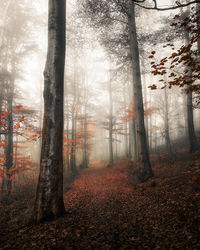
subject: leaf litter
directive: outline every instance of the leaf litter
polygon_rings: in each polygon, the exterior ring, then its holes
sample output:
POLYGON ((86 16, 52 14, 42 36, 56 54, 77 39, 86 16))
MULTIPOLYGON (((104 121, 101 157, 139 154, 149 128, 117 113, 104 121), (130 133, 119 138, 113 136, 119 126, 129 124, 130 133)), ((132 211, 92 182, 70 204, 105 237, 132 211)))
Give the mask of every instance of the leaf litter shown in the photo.
MULTIPOLYGON (((16 201, 10 205, 15 212, 10 213, 10 223, 2 223, 1 242, 0 249, 200 249, 200 169, 199 152, 190 156, 191 155, 183 153, 185 160, 181 155, 175 159, 169 160, 165 155, 159 156, 162 160, 155 156, 152 160, 155 177, 147 182, 142 184, 134 185, 132 176, 134 176, 135 167, 127 161, 122 161, 118 163, 112 168, 91 168, 81 171, 73 183, 70 190, 64 194, 65 207, 67 212, 65 216, 54 221, 34 226, 28 226, 24 225, 21 229, 12 223, 16 213, 22 214, 15 205, 21 207, 23 212, 25 208, 16 201)), ((0 209, 5 213, 3 205, 0 209)))

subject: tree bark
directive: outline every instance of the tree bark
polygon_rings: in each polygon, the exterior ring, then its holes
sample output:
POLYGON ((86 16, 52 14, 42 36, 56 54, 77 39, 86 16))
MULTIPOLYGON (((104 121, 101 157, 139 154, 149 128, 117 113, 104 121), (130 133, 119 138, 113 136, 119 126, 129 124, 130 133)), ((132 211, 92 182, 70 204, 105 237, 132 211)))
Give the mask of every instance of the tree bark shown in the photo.
POLYGON ((73 142, 72 141, 72 145, 70 155, 70 163, 72 175, 74 176, 77 174, 76 159, 76 129, 77 111, 78 104, 77 91, 77 61, 76 63, 77 55, 76 50, 74 50, 74 64, 73 89, 73 97, 72 114, 72 136, 71 138, 73 142))
POLYGON ((66 0, 49 0, 48 29, 48 47, 47 58, 44 73, 44 114, 42 136, 42 144, 40 166, 40 171, 32 220, 33 222, 37 223, 62 216, 65 212, 63 197, 63 103, 64 81, 65 48, 65 38, 66 0))
MULTIPOLYGON (((109 86, 109 90, 108 88, 109 94, 109 162, 108 167, 112 167, 113 165, 113 135, 112 131, 113 127, 113 105, 112 94, 112 90, 111 77, 110 75, 109 86)), ((111 75, 111 72, 110 73, 111 75)))
POLYGON ((11 178, 12 174, 9 172, 10 170, 13 166, 13 106, 14 84, 14 80, 12 76, 9 82, 7 98, 7 107, 8 111, 7 122, 7 129, 5 139, 5 156, 6 156, 5 161, 6 179, 6 183, 5 181, 7 195, 9 195, 11 194, 12 182, 11 178))
POLYGON ((164 100, 165 104, 164 117, 165 135, 165 141, 168 154, 171 155, 172 153, 171 144, 169 130, 169 117, 168 119, 169 114, 168 116, 169 111, 168 102, 167 90, 165 87, 164 92, 164 100))
POLYGON ((189 142, 190 152, 192 152, 196 151, 198 147, 197 140, 194 127, 193 116, 193 111, 192 96, 192 92, 189 92, 187 95, 187 120, 188 124, 187 122, 188 132, 189 142))
MULTIPOLYGON (((148 107, 147 92, 146 81, 145 72, 143 74, 143 81, 144 97, 144 101, 146 106, 146 110, 148 107)), ((145 125, 146 135, 147 140, 148 152, 149 150, 149 140, 148 125, 148 116, 147 114, 144 118, 145 125)), ((145 70, 144 62, 142 60, 142 66, 144 70, 145 70)))
POLYGON ((136 120, 137 140, 139 144, 139 157, 141 164, 141 175, 140 177, 141 181, 145 181, 153 176, 153 174, 150 162, 149 157, 147 142, 144 121, 144 116, 143 99, 142 92, 141 75, 140 70, 139 53, 137 37, 136 31, 135 14, 135 5, 133 1, 130 1, 130 12, 128 18, 128 22, 130 41, 130 47, 132 59, 132 66, 134 97, 135 106, 136 120))
POLYGON ((83 168, 88 168, 88 156, 87 141, 87 118, 86 103, 85 106, 84 113, 83 128, 84 142, 83 157, 83 168))
POLYGON ((72 136, 71 138, 73 142, 72 141, 70 156, 71 156, 70 159, 70 163, 72 175, 76 176, 75 175, 77 174, 76 163, 76 128, 75 107, 76 103, 75 105, 75 101, 74 99, 72 110, 73 108, 72 113, 72 136))
MULTIPOLYGON (((192 92, 190 91, 187 95, 187 124, 188 134, 189 142, 190 152, 193 152, 197 150, 198 146, 197 140, 194 127, 193 112, 192 92)), ((185 32, 185 41, 188 46, 190 40, 189 33, 186 29, 185 32)), ((190 79, 191 73, 191 71, 189 67, 188 69, 188 79, 190 79)), ((190 12, 190 9, 188 8, 186 14, 185 12, 186 17, 190 12)))

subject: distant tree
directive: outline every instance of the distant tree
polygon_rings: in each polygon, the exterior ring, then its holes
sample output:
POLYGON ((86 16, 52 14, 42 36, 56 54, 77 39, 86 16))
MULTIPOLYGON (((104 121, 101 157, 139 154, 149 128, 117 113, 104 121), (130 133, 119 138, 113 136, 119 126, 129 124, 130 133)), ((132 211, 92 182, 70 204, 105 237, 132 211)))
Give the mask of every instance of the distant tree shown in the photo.
MULTIPOLYGON (((14 133, 13 128, 13 111, 12 113, 14 99, 16 94, 16 88, 15 83, 17 79, 21 76, 22 69, 21 68, 22 59, 30 53, 35 47, 32 41, 29 40, 29 34, 32 32, 27 33, 32 21, 32 16, 30 10, 25 3, 25 1, 16 0, 14 8, 10 1, 2 3, 1 16, 1 21, 3 25, 0 28, 1 35, 0 44, 0 65, 1 73, 0 71, 1 84, 3 88, 2 94, 0 96, 0 110, 2 110, 2 105, 5 105, 9 114, 7 118, 7 132, 8 133, 4 134, 5 138, 5 152, 6 156, 5 167, 8 171, 13 165, 13 137, 14 133)), ((7 190, 7 194, 10 194, 11 190, 11 182, 8 175, 7 181, 5 181, 5 186, 7 190)))
MULTIPOLYGON (((163 83, 163 88, 167 87, 172 88, 172 86, 178 86, 182 88, 187 95, 187 121, 188 135, 190 146, 191 153, 197 149, 197 139, 195 134, 193 118, 193 94, 197 104, 200 103, 199 97, 200 89, 200 84, 198 83, 199 77, 200 68, 199 63, 199 56, 198 45, 195 51, 195 46, 198 41, 200 36, 199 25, 199 12, 194 11, 190 14, 191 13, 187 11, 181 14, 174 17, 175 21, 171 25, 183 30, 183 36, 185 44, 186 45, 182 45, 176 52, 172 43, 172 48, 173 52, 167 57, 163 58, 157 63, 155 60, 155 56, 156 52, 152 50, 152 54, 148 57, 151 59, 152 74, 161 76, 167 75, 170 80, 166 81, 163 79, 158 80, 163 83)), ((152 89, 156 89, 158 85, 154 84, 148 87, 152 89)))
POLYGON ((128 2, 112 0, 110 3, 99 0, 93 1, 85 0, 84 8, 85 12, 88 16, 90 18, 91 24, 95 25, 97 29, 103 30, 100 26, 102 23, 105 30, 112 26, 113 22, 116 23, 123 23, 124 27, 123 27, 127 32, 129 44, 128 44, 130 52, 131 60, 132 68, 131 66, 132 72, 131 72, 133 79, 133 88, 135 104, 136 116, 136 124, 137 138, 139 153, 139 159, 141 163, 141 167, 140 180, 144 181, 152 177, 153 174, 149 158, 148 148, 145 128, 144 121, 144 114, 143 101, 141 79, 140 67, 139 52, 137 35, 135 19, 135 5, 134 1, 126 1, 128 2))

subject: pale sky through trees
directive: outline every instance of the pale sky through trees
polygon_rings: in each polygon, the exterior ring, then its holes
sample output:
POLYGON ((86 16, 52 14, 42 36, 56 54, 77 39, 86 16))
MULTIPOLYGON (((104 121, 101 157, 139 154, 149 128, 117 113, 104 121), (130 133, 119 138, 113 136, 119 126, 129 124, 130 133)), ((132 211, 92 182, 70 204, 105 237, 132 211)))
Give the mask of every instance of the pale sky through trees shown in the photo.
MULTIPOLYGON (((27 58, 24 63, 24 68, 26 72, 26 76, 24 81, 18 81, 19 85, 26 91, 27 89, 27 101, 32 103, 34 106, 39 107, 40 99, 39 90, 40 92, 40 84, 43 83, 43 72, 45 61, 46 52, 47 46, 47 28, 44 24, 42 27, 36 28, 37 35, 32 39, 36 39, 36 43, 38 44, 39 50, 36 50, 34 54, 27 58)), ((88 53, 90 60, 88 57, 88 64, 89 62, 88 68, 91 72, 89 80, 90 84, 95 85, 95 82, 104 82, 108 80, 108 76, 107 71, 108 66, 105 65, 105 61, 102 65, 102 62, 95 62, 95 57, 105 58, 105 55, 102 49, 100 47, 95 50, 91 50, 91 53, 88 53)), ((156 20, 159 16, 163 16, 167 15, 168 11, 164 12, 157 11, 153 11, 147 11, 147 13, 151 13, 155 15, 155 17, 152 21, 150 14, 147 18, 151 23, 147 24, 148 25, 144 24, 145 28, 148 27, 150 29, 154 28, 159 29, 159 24, 156 20)), ((47 17, 48 0, 44 0, 42 1, 33 1, 33 5, 36 9, 36 12, 40 15, 44 16, 45 20, 47 17)), ((157 0, 159 7, 165 7, 169 5, 175 1, 157 0)), ((67 10, 69 14, 75 4, 75 0, 67 1, 67 10)), ((107 93, 106 96, 102 96, 102 100, 106 101, 107 97, 107 93)), ((140 21, 145 22, 146 19, 143 19, 140 21)), ((176 13, 176 10, 172 12, 172 13, 176 13)), ((142 23, 138 22, 139 24, 143 25, 142 23)))

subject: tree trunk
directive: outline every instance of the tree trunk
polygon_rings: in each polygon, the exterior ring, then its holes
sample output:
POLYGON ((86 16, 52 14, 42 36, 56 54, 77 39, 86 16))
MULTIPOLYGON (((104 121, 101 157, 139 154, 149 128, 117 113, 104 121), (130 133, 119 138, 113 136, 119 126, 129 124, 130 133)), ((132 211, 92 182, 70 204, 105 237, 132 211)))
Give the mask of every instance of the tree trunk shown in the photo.
MULTIPOLYGON (((198 146, 197 140, 194 127, 193 114, 193 109, 192 96, 192 92, 190 91, 187 95, 187 124, 188 134, 189 142, 190 152, 193 152, 197 150, 198 146)), ((189 33, 186 29, 185 32, 185 39, 186 45, 188 45, 190 40, 189 33)), ((188 79, 190 79, 191 73, 190 67, 188 70, 188 79)), ((187 12, 185 13, 186 15, 190 13, 190 9, 188 8, 187 12)))
POLYGON ((169 107, 168 102, 167 90, 165 87, 164 92, 164 104, 165 102, 164 118, 165 134, 165 141, 168 154, 171 155, 172 153, 171 144, 169 132, 169 123, 168 114, 169 110, 168 105, 169 107))
POLYGON ((74 177, 77 173, 76 162, 76 127, 77 109, 78 105, 77 96, 77 61, 77 54, 75 49, 74 51, 74 65, 73 88, 73 92, 74 96, 72 108, 72 138, 71 138, 73 142, 72 143, 71 151, 70 156, 71 154, 70 163, 72 174, 74 177))
POLYGON ((8 195, 10 195, 12 186, 12 181, 11 179, 12 175, 10 172, 10 170, 13 166, 13 100, 14 84, 14 80, 11 78, 8 88, 7 104, 8 112, 9 113, 7 117, 7 128, 5 140, 5 161, 6 179, 5 183, 6 185, 6 191, 8 195))
POLYGON ((77 97, 74 97, 74 100, 72 110, 73 108, 72 113, 72 136, 71 138, 73 142, 72 142, 70 155, 71 155, 70 159, 70 163, 72 174, 75 175, 77 174, 76 163, 76 155, 75 157, 76 151, 76 127, 75 110, 75 98, 77 97))
MULTIPOLYGON (((69 138, 69 108, 68 95, 65 97, 67 98, 66 102, 67 106, 66 104, 67 108, 66 106, 67 111, 66 120, 66 131, 67 129, 66 136, 68 140, 69 138)), ((69 152, 69 148, 67 148, 66 157, 66 169, 69 169, 70 167, 69 152)), ((68 91, 67 86, 66 87, 66 91, 68 91)))
POLYGON ((109 162, 108 167, 114 166, 113 165, 113 135, 112 131, 113 127, 113 105, 112 94, 112 90, 111 77, 110 75, 109 86, 109 162))
MULTIPOLYGON (((146 110, 148 107, 147 92, 146 82, 145 71, 143 74, 143 81, 144 97, 144 102, 146 106, 146 110)), ((149 140, 148 125, 148 115, 145 115, 144 119, 145 125, 147 142, 148 150, 149 152, 149 140)), ((145 69, 144 62, 142 60, 142 64, 144 71, 145 69)))
POLYGON ((83 98, 84 98, 83 104, 84 108, 83 128, 83 154, 82 167, 84 168, 88 168, 88 134, 89 136, 88 127, 87 111, 88 97, 88 78, 84 71, 83 73, 82 71, 82 75, 84 90, 83 98))
POLYGON ((197 142, 197 140, 194 128, 193 116, 193 112, 192 97, 192 92, 189 92, 187 95, 187 119, 188 125, 187 123, 188 130, 189 142, 190 152, 192 152, 196 151, 198 147, 197 142))
POLYGON ((128 140, 128 156, 130 160, 132 156, 132 155, 131 151, 132 153, 132 119, 129 119, 128 124, 128 129, 129 133, 128 140))
MULTIPOLYGON (((152 152, 153 144, 152 131, 153 127, 152 124, 152 115, 150 115, 149 122, 149 130, 150 128, 149 135, 149 151, 152 152)), ((150 96, 149 101, 150 102, 149 105, 151 108, 152 104, 152 95, 153 94, 149 93, 150 96)))
POLYGON ((133 1, 130 1, 130 12, 128 18, 128 22, 130 41, 130 47, 132 59, 132 66, 134 97, 135 106, 136 120, 137 140, 139 144, 139 157, 141 164, 141 178, 140 176, 141 181, 145 181, 153 176, 153 174, 149 158, 148 148, 147 144, 145 128, 144 121, 144 114, 143 101, 142 90, 141 77, 140 70, 139 53, 137 37, 136 31, 135 14, 135 5, 133 1))
POLYGON ((136 119, 134 119, 136 118, 132 119, 132 141, 133 139, 132 146, 132 155, 133 161, 138 161, 139 159, 138 145, 139 145, 137 142, 137 138, 136 123, 136 119))
POLYGON ((33 222, 37 223, 62 216, 65 212, 63 197, 63 103, 64 81, 65 48, 65 29, 66 1, 64 0, 49 0, 48 31, 48 47, 47 58, 44 73, 44 115, 42 135, 42 144, 40 166, 40 171, 33 214, 32 218, 33 222))
MULTIPOLYGON (((200 36, 197 41, 197 46, 198 54, 198 58, 200 58, 200 36)), ((200 3, 197 3, 196 8, 196 10, 198 14, 198 20, 200 19, 200 3)), ((200 29, 200 25, 199 20, 197 23, 197 27, 199 31, 200 29)), ((199 114, 200 116, 200 111, 199 114)))

